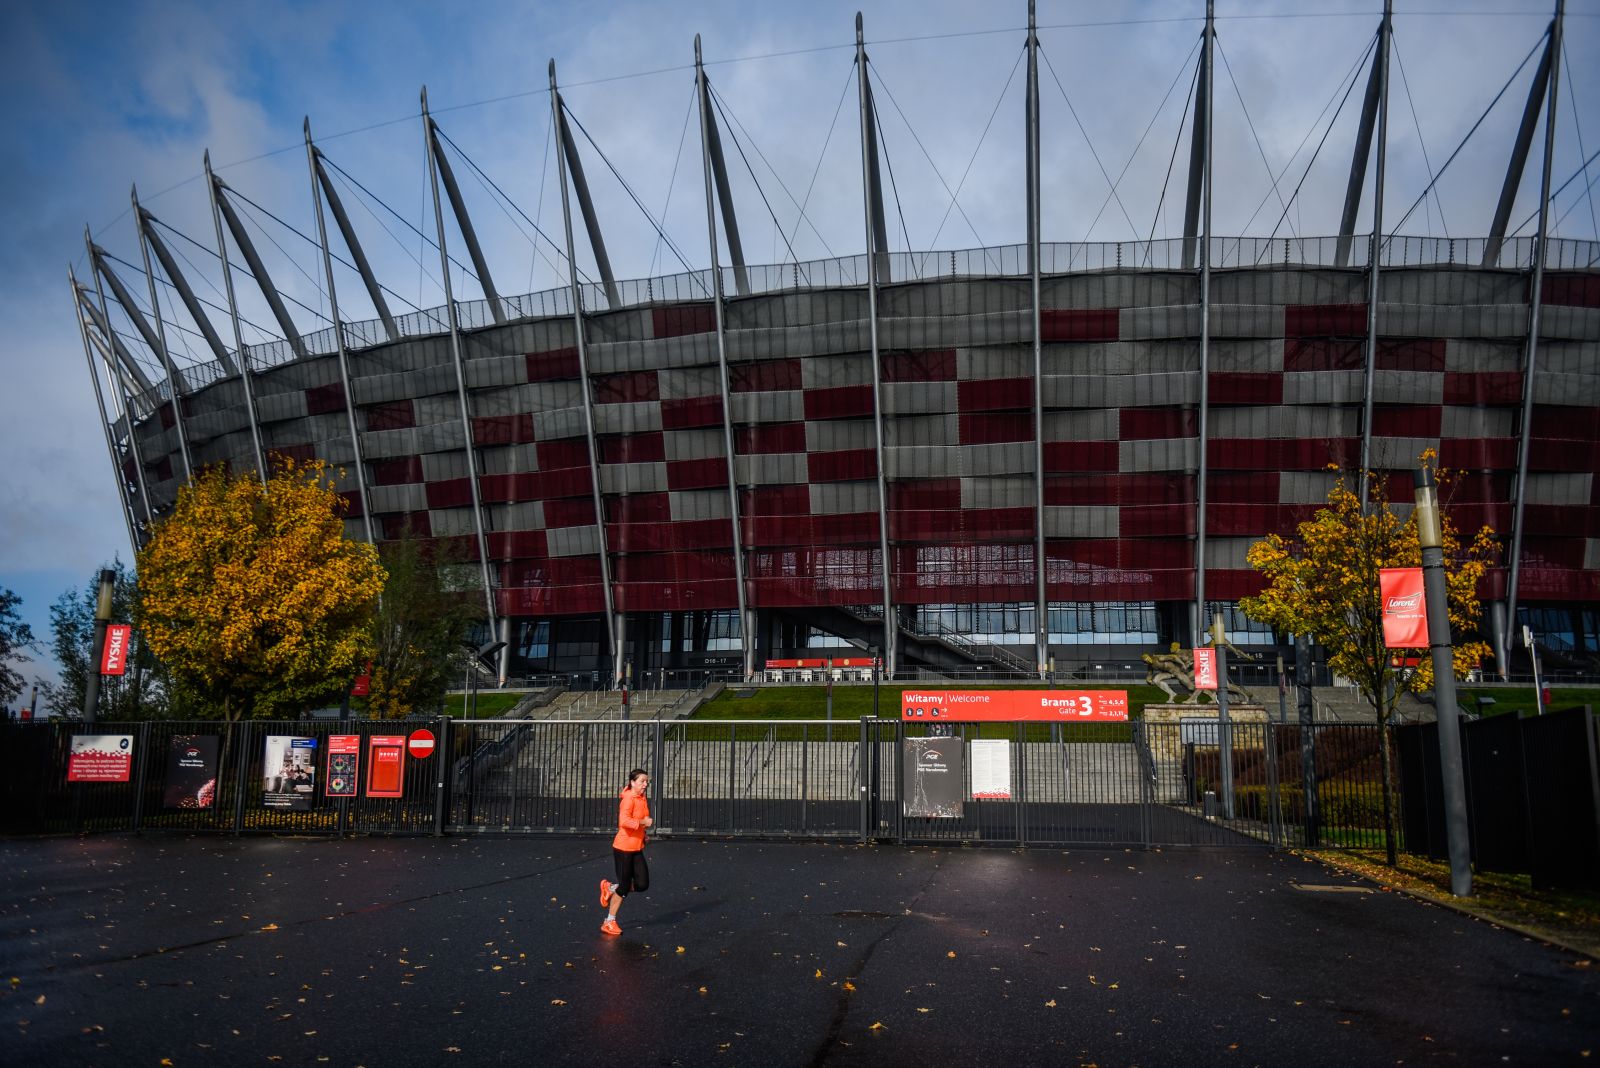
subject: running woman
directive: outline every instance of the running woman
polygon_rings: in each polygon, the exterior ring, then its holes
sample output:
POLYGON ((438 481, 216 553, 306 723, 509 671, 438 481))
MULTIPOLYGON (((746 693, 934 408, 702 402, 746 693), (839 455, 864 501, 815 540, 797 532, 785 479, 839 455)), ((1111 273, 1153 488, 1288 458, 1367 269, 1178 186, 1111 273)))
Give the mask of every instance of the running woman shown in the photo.
POLYGON ((601 928, 603 933, 614 936, 621 934, 616 915, 629 892, 645 892, 649 887, 649 874, 644 852, 646 830, 653 825, 645 795, 650 782, 648 772, 635 768, 629 774, 628 783, 620 795, 618 821, 619 829, 613 840, 613 853, 616 876, 616 882, 604 879, 600 881, 600 903, 610 911, 601 928))

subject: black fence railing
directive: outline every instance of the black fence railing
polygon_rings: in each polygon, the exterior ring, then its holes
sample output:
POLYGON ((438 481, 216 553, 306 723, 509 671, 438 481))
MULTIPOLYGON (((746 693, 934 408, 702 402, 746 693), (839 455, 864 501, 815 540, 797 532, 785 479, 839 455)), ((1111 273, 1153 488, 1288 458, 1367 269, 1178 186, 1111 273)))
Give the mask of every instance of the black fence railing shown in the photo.
MULTIPOLYGON (((340 834, 608 834, 615 829, 617 798, 632 768, 650 771, 656 834, 1042 845, 1151 846, 1376 846, 1385 841, 1379 731, 1372 725, 1201 724, 1069 723, 910 724, 891 719, 823 721, 438 720, 51 724, 0 725, 0 830, 16 833, 103 831, 340 834), (945 769, 938 802, 921 796, 935 779, 916 776, 930 745, 945 769), (418 729, 431 733, 435 745, 408 752, 404 740, 418 729)), ((1395 827, 1407 827, 1395 791, 1395 827)))

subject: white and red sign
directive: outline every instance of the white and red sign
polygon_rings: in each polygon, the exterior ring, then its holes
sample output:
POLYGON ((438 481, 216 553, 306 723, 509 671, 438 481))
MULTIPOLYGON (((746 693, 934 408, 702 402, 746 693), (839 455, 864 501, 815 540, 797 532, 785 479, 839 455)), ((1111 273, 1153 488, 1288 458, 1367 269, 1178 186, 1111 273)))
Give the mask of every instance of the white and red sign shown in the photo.
POLYGON ((75 735, 72 739, 67 775, 67 782, 128 782, 130 777, 133 735, 75 735))
POLYGON ((1427 616, 1421 568, 1380 568, 1379 576, 1384 642, 1385 648, 1414 649, 1427 648, 1429 644, 1427 616))
POLYGON ((1214 691, 1218 689, 1218 680, 1216 650, 1212 648, 1198 647, 1193 650, 1194 686, 1197 691, 1202 690, 1214 691))
POLYGON ((1028 721, 1122 722, 1128 719, 1127 691, 1021 690, 964 691, 932 689, 919 691, 908 689, 902 692, 902 720, 923 722, 1028 721))
POLYGON ((126 672, 128 650, 131 642, 132 626, 123 624, 111 624, 107 626, 100 674, 108 676, 121 676, 126 672))
POLYGON ((426 729, 417 729, 408 736, 406 746, 411 757, 418 759, 427 757, 433 754, 435 747, 435 738, 432 732, 426 729))

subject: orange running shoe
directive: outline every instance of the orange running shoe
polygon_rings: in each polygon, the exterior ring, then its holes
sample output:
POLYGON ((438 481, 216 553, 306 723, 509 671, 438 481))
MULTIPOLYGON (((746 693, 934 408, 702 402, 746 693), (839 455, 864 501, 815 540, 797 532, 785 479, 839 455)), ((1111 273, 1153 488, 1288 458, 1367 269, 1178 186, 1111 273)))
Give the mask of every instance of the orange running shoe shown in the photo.
POLYGON ((607 935, 618 936, 622 933, 621 929, 614 919, 608 918, 601 926, 601 931, 607 935))
POLYGON ((599 897, 601 908, 608 908, 612 893, 611 883, 608 880, 600 879, 599 897))

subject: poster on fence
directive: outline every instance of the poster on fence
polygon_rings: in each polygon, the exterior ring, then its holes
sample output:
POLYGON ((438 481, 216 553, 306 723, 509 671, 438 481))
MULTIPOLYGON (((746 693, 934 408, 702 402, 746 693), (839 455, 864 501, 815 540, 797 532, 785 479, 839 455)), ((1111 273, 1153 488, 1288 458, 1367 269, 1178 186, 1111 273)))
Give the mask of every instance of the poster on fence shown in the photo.
POLYGON ((404 736, 374 736, 369 737, 369 756, 367 794, 368 798, 398 798, 403 796, 403 771, 406 740, 404 736))
POLYGON ((325 794, 330 797, 355 797, 358 791, 359 779, 360 737, 353 735, 335 735, 328 738, 327 775, 325 782, 325 794))
POLYGON ((909 737, 904 740, 904 780, 902 784, 903 814, 908 817, 959 818, 963 816, 966 789, 963 741, 958 738, 927 738, 909 737))
POLYGON ((1011 799, 1011 766, 1010 741, 1003 739, 974 739, 969 743, 971 752, 971 796, 975 799, 1011 799))
POLYGON ((263 807, 299 811, 310 811, 314 795, 316 739, 311 737, 271 735, 266 737, 262 779, 263 807))
POLYGON ((75 735, 72 739, 67 775, 67 782, 128 782, 130 777, 133 735, 75 735))
POLYGON ((216 735, 172 735, 169 747, 162 804, 166 809, 208 810, 214 807, 217 782, 219 739, 216 735))

